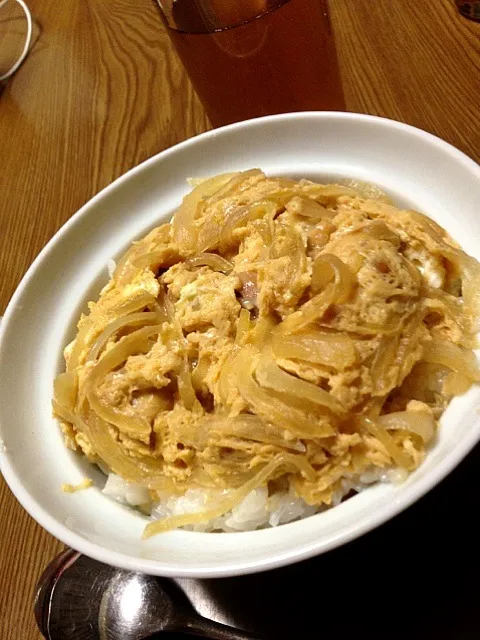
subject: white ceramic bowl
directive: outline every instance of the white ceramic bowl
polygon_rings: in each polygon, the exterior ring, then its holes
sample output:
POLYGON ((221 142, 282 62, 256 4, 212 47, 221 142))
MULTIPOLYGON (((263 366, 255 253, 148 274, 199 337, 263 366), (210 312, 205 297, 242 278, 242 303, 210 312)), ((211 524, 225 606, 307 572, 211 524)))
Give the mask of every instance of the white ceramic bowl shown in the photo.
POLYGON ((429 134, 403 124, 364 115, 325 112, 281 115, 236 124, 198 136, 166 151, 128 172, 86 204, 55 236, 37 258, 19 286, 4 317, 0 337, 0 461, 2 473, 21 504, 45 529, 68 545, 100 561, 128 569, 166 576, 212 577, 249 573, 285 565, 326 551, 355 538, 397 514, 433 487, 458 464, 480 438, 480 388, 452 401, 443 418, 438 439, 423 465, 401 486, 377 485, 331 510, 299 522, 248 533, 218 534, 175 531, 142 542, 141 536, 146 520, 142 515, 107 498, 101 493, 102 475, 79 456, 66 449, 58 426, 51 416, 50 402, 54 375, 62 368, 62 347, 72 338, 79 313, 107 280, 106 262, 120 255, 133 240, 169 218, 188 189, 186 178, 256 167, 270 174, 326 180, 338 177, 352 177, 378 184, 401 205, 416 208, 441 223, 466 250, 480 259, 480 167, 455 148, 429 134), (87 476, 93 477, 98 486, 72 495, 61 493, 62 482, 77 483, 87 476))

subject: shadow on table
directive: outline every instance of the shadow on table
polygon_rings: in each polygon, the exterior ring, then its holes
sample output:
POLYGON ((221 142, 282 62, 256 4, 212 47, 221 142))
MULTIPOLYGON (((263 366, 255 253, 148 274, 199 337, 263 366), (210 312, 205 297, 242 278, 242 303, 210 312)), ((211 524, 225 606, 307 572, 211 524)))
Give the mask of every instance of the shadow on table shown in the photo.
POLYGON ((303 563, 262 574, 228 579, 199 581, 205 599, 208 593, 210 612, 241 628, 251 629, 270 638, 306 638, 367 640, 447 640, 479 640, 480 634, 479 533, 476 525, 480 504, 477 488, 480 469, 480 448, 477 448, 448 479, 410 509, 368 535, 339 549, 303 563))

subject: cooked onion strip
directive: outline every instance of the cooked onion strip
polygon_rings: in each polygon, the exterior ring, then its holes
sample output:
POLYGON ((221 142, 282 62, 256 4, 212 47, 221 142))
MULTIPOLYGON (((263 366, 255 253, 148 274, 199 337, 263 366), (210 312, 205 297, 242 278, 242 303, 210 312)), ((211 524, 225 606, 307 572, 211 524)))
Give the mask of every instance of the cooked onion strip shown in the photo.
MULTIPOLYGON (((156 299, 150 293, 143 291, 129 299, 125 300, 119 304, 114 304, 104 312, 105 326, 118 317, 123 317, 146 307, 156 299)), ((74 344, 73 349, 68 360, 67 367, 68 370, 74 370, 80 363, 80 356, 87 346, 88 342, 89 334, 94 331, 96 336, 98 332, 98 318, 91 315, 84 319, 83 325, 76 338, 74 344)))
MULTIPOLYGON (((231 244, 234 230, 243 226, 248 222, 253 220, 264 221, 271 221, 278 210, 273 202, 267 201, 241 207, 234 211, 227 217, 225 222, 220 231, 218 242, 223 250, 231 244)), ((267 242, 271 242, 271 237, 269 241, 267 238, 267 242)))
POLYGON ((304 198, 296 196, 284 205, 286 210, 295 215, 303 216, 309 218, 320 219, 332 217, 333 212, 317 202, 309 198, 304 198))
MULTIPOLYGON (((454 264, 460 275, 462 284, 462 297, 465 306, 473 317, 478 319, 480 315, 480 288, 478 283, 480 282, 480 266, 479 262, 461 250, 448 246, 444 252, 445 256, 454 264)), ((478 330, 479 326, 478 322, 473 326, 473 330, 478 330)))
POLYGON ((280 455, 271 460, 264 468, 242 486, 234 491, 228 496, 220 500, 217 506, 205 510, 200 512, 167 517, 150 523, 146 526, 143 536, 144 540, 161 532, 165 532, 179 527, 196 524, 201 522, 208 521, 223 515, 232 509, 241 502, 251 491, 264 484, 271 479, 277 470, 284 465, 284 457, 280 455))
POLYGON ((235 345, 241 345, 245 343, 246 337, 250 328, 250 312, 246 309, 241 309, 237 323, 235 345))
POLYGON ((435 430, 435 422, 433 416, 427 412, 417 411, 402 411, 400 412, 395 412, 378 417, 375 422, 379 425, 387 430, 404 430, 416 434, 422 439, 423 443, 428 443, 433 437, 435 430))
POLYGON ((195 268, 201 266, 207 266, 216 271, 228 274, 232 271, 233 266, 232 263, 219 255, 211 253, 202 253, 187 259, 186 262, 190 267, 195 268))
POLYGON ((92 408, 98 416, 107 422, 116 426, 122 431, 137 438, 142 442, 149 443, 151 427, 145 419, 137 418, 127 415, 116 408, 105 404, 98 395, 98 389, 99 381, 108 373, 125 362, 129 356, 148 352, 151 347, 151 338, 160 332, 161 327, 153 326, 140 329, 122 339, 102 357, 90 374, 87 390, 87 397, 92 408))
POLYGON ((272 393, 262 388, 252 377, 260 356, 251 346, 247 345, 239 353, 236 358, 234 367, 236 373, 235 377, 239 392, 250 406, 257 414, 281 428, 288 430, 300 437, 311 437, 322 438, 333 434, 334 430, 330 422, 326 419, 322 420, 313 413, 308 413, 299 409, 285 400, 277 397, 272 393))
POLYGON ((122 448, 118 446, 117 441, 111 430, 105 422, 92 412, 86 419, 84 432, 97 455, 115 473, 129 482, 135 483, 153 490, 161 490, 166 484, 163 468, 163 460, 145 456, 137 456, 133 457, 124 452, 122 448))
POLYGON ((161 326, 155 325, 142 328, 124 337, 111 349, 103 355, 90 374, 90 384, 96 383, 108 373, 125 362, 129 356, 148 352, 152 346, 151 341, 152 337, 157 336, 161 330, 161 326))
POLYGON ((327 409, 334 413, 341 414, 346 412, 340 403, 334 399, 330 393, 312 383, 306 381, 284 371, 271 358, 269 348, 261 354, 260 359, 255 370, 256 379, 261 386, 287 396, 291 395, 302 401, 306 401, 327 409))
POLYGON ((160 249, 145 253, 131 260, 132 265, 136 270, 146 268, 156 271, 160 268, 169 266, 176 261, 172 259, 172 252, 167 248, 160 249))
POLYGON ((55 400, 69 411, 73 411, 75 407, 78 389, 78 376, 73 372, 66 371, 68 372, 61 373, 57 375, 54 381, 54 396, 55 400))
POLYGON ((465 393, 472 385, 472 380, 466 376, 461 373, 452 371, 445 378, 441 391, 448 396, 453 395, 461 395, 465 393))
POLYGON ((311 286, 313 293, 317 293, 325 288, 330 282, 334 282, 336 288, 335 303, 340 304, 345 303, 349 298, 353 290, 356 280, 354 275, 346 264, 335 255, 327 254, 320 254, 314 261, 312 268, 312 284, 311 286))
POLYGON ((265 444, 269 444, 300 452, 305 452, 305 445, 297 438, 286 438, 283 432, 279 431, 277 427, 266 422, 257 416, 252 414, 241 414, 235 417, 221 416, 208 416, 204 422, 198 426, 201 431, 203 427, 206 431, 203 437, 203 444, 206 444, 207 440, 214 444, 220 436, 232 436, 265 444))
POLYGON ((118 331, 126 327, 130 327, 138 325, 147 325, 153 323, 158 322, 158 315, 154 312, 140 312, 142 313, 130 314, 123 317, 119 317, 108 325, 93 344, 87 356, 87 361, 95 361, 109 339, 118 331))
POLYGON ((272 346, 275 357, 277 358, 302 360, 342 370, 351 366, 356 362, 356 351, 352 340, 348 335, 341 333, 328 333, 317 330, 305 330, 289 336, 275 332, 272 337, 272 346))
POLYGON ((434 363, 446 366, 456 372, 461 373, 468 377, 473 381, 480 381, 480 374, 474 352, 464 349, 453 343, 444 341, 433 340, 424 344, 422 358, 425 362, 434 363))
POLYGON ((282 322, 278 326, 277 331, 283 334, 288 334, 302 329, 312 322, 322 318, 326 311, 334 302, 337 289, 336 285, 332 283, 327 285, 325 289, 303 304, 298 311, 296 311, 290 315, 282 322))
POLYGON ((173 222, 173 238, 183 250, 193 252, 197 238, 197 232, 194 223, 200 203, 206 198, 212 195, 231 180, 233 176, 238 175, 234 173, 226 173, 205 180, 201 183, 192 191, 184 197, 182 204, 175 214, 173 222))
POLYGON ((338 181, 338 183, 352 189, 357 193, 359 197, 375 200, 377 200, 386 204, 393 205, 393 203, 391 199, 385 192, 375 185, 360 180, 352 179, 342 179, 338 181))
POLYGON ((410 457, 397 445, 384 426, 379 423, 378 419, 376 420, 371 419, 364 416, 359 416, 357 419, 360 424, 373 436, 382 444, 395 464, 410 471, 413 467, 413 462, 410 457))
POLYGON ((208 372, 211 363, 209 357, 201 356, 199 360, 193 370, 192 369, 191 378, 192 384, 195 391, 198 392, 202 391, 204 386, 204 380, 208 372))
POLYGON ((180 397, 186 409, 192 410, 199 405, 195 392, 194 386, 193 386, 189 363, 186 354, 183 359, 181 368, 178 375, 178 388, 180 397))
POLYGON ((237 188, 240 194, 244 184, 248 185, 251 177, 262 174, 259 170, 250 170, 235 175, 231 179, 223 188, 219 190, 204 204, 210 206, 209 215, 205 217, 199 228, 196 243, 197 252, 202 253, 216 248, 220 242, 224 228, 229 222, 230 216, 235 214, 237 208, 226 206, 222 206, 222 202, 228 202, 225 198, 237 188))

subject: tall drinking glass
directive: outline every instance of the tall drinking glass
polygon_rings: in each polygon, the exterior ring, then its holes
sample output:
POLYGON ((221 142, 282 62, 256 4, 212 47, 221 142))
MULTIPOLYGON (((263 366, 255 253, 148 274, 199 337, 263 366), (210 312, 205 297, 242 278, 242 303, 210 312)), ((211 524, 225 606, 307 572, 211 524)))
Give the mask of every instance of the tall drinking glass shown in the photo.
POLYGON ((334 40, 330 24, 327 0, 155 0, 161 9, 161 15, 173 43, 202 102, 213 125, 218 126, 258 116, 285 112, 309 110, 345 110, 334 40))

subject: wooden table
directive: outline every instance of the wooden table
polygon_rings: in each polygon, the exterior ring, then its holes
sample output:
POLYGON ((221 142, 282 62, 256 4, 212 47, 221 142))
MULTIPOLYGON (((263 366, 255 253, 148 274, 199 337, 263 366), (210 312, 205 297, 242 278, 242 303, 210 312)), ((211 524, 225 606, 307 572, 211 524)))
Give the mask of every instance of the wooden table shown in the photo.
MULTIPOLYGON (((210 126, 160 23, 157 12, 149 0, 83 0, 58 3, 54 0, 27 0, 37 23, 34 47, 25 63, 0 96, 0 315, 31 261, 54 233, 83 203, 121 174, 148 157, 180 141, 206 130, 210 126)), ((407 122, 441 136, 480 162, 480 25, 459 17, 452 0, 330 0, 348 110, 380 115, 407 122)), ((23 511, 0 478, 0 637, 4 640, 39 639, 32 615, 32 592, 42 569, 63 546, 44 531, 23 511)), ((460 501, 441 488, 412 511, 421 518, 422 508, 438 528, 437 542, 454 531, 453 521, 457 518, 461 527, 473 527, 473 517, 462 513, 457 504, 479 508, 479 501, 469 482, 478 483, 473 464, 480 459, 478 450, 455 473, 448 487, 463 494, 460 501)), ((425 566, 408 566, 408 552, 387 548, 383 574, 378 575, 378 591, 390 589, 396 580, 424 580, 425 592, 436 591, 432 580, 449 580, 447 575, 424 575, 425 566)), ((479 564, 478 540, 466 531, 462 544, 450 549, 447 541, 439 562, 453 570, 447 559, 452 552, 465 564, 465 572, 459 571, 454 578, 461 583, 479 564)), ((373 541, 381 543, 390 530, 392 545, 401 528, 408 528, 412 515, 401 516, 378 532, 355 544, 368 553, 373 541)), ((480 638, 480 616, 467 627, 468 613, 458 609, 458 627, 445 625, 446 638, 480 638)), ((412 603, 407 587, 402 602, 391 603, 392 629, 385 629, 385 638, 393 638, 396 621, 423 602, 412 603)), ((345 601, 361 597, 355 589, 355 576, 349 575, 335 583, 345 601)), ((0 16, 0 38, 7 28, 1 20, 21 14, 5 8, 0 16)), ((335 572, 334 560, 341 551, 328 555, 327 565, 335 572)), ((300 569, 285 570, 283 575, 295 579, 300 569)), ((332 576, 322 575, 317 577, 324 587, 332 576)), ((225 588, 236 589, 234 580, 222 582, 225 588)), ((404 545, 411 545, 415 557, 416 541, 408 538, 404 545)), ((351 563, 356 556, 349 545, 346 552, 351 563)), ((378 592, 371 599, 371 614, 378 599, 378 592)), ((21 23, 14 19, 12 29, 19 32, 21 23)), ((313 560, 301 569, 312 572, 313 560)), ((426 627, 422 638, 431 638, 426 627)))

